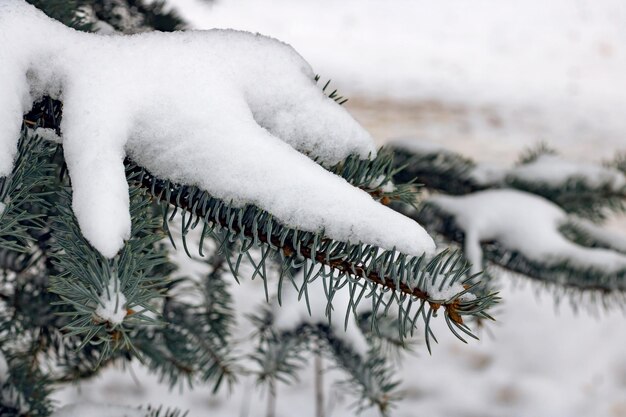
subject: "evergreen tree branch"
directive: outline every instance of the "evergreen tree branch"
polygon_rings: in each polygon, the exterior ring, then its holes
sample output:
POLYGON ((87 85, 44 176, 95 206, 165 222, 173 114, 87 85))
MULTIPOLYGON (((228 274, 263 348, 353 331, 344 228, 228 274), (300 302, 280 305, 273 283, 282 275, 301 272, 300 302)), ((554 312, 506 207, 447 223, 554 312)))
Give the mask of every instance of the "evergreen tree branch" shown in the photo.
POLYGON ((83 346, 90 343, 102 344, 102 361, 119 349, 132 349, 133 329, 138 326, 151 325, 161 325, 154 302, 160 298, 165 286, 162 267, 166 264, 166 258, 157 243, 164 237, 158 232, 159 222, 158 218, 150 214, 151 208, 149 201, 140 189, 131 189, 131 212, 134 220, 131 237, 121 253, 112 260, 106 259, 88 244, 80 232, 77 222, 69 208, 70 194, 66 191, 62 191, 66 201, 60 208, 55 225, 54 262, 60 272, 51 280, 50 291, 60 296, 58 304, 71 308, 65 314, 73 320, 63 327, 68 335, 83 335, 83 346), (126 303, 115 307, 121 311, 121 320, 116 322, 98 312, 98 307, 104 307, 105 294, 111 291, 111 284, 119 279, 119 293, 123 294, 126 303))
POLYGON ((363 358, 357 353, 341 338, 336 336, 329 326, 319 325, 311 329, 324 346, 330 359, 336 363, 349 377, 339 384, 346 389, 353 391, 357 399, 354 405, 359 413, 370 407, 374 407, 384 416, 391 415, 393 403, 401 398, 396 390, 400 383, 394 376, 394 371, 390 366, 385 356, 373 348, 369 351, 367 357, 363 358))
POLYGON ((466 194, 487 188, 471 177, 471 172, 475 169, 476 165, 473 161, 459 154, 447 150, 418 152, 417 150, 409 150, 403 147, 391 145, 394 155, 394 165, 397 169, 393 179, 399 183, 404 183, 415 181, 427 189, 439 191, 454 195, 466 194))
POLYGON ((47 200, 48 188, 52 181, 55 170, 51 160, 55 150, 36 135, 30 134, 27 130, 23 130, 20 138, 18 155, 11 176, 0 179, 0 258, 10 269, 19 269, 24 262, 33 261, 26 254, 32 251, 31 245, 37 241, 37 235, 33 234, 33 229, 44 229, 43 217, 45 216, 45 207, 49 204, 47 200))
MULTIPOLYGON (((626 269, 610 273, 600 269, 591 267, 585 267, 566 261, 547 263, 538 262, 530 259, 522 253, 508 248, 503 242, 496 240, 481 243, 482 254, 485 260, 505 269, 528 277, 543 283, 554 284, 561 287, 578 291, 597 292, 608 297, 617 292, 626 292, 626 269)), ((434 204, 426 203, 418 211, 404 209, 406 214, 427 225, 430 231, 438 234, 450 241, 462 245, 465 241, 465 231, 456 222, 454 216, 447 213, 434 204)), ((600 242, 586 235, 586 243, 591 247, 607 247, 600 242)), ((572 233, 577 233, 580 237, 584 233, 572 223, 568 223, 565 227, 572 233)), ((578 242, 583 243, 579 238, 578 242)))
MULTIPOLYGON (((425 256, 412 258, 394 251, 385 251, 373 246, 333 241, 320 234, 300 231, 284 226, 260 209, 249 205, 244 208, 233 207, 196 188, 157 179, 140 167, 130 165, 128 180, 141 184, 158 200, 176 207, 170 216, 165 205, 164 219, 172 219, 178 208, 184 210, 182 222, 182 236, 186 236, 190 230, 200 222, 204 223, 203 235, 211 234, 216 227, 226 234, 223 241, 240 242, 239 259, 253 247, 265 246, 277 252, 283 264, 283 270, 300 265, 306 260, 321 266, 310 280, 322 275, 329 277, 336 273, 336 283, 349 279, 364 280, 368 283, 372 300, 376 299, 375 292, 380 291, 391 291, 398 295, 391 300, 399 304, 416 301, 421 305, 412 321, 406 315, 403 323, 410 326, 401 326, 403 333, 411 330, 427 303, 427 309, 434 313, 442 307, 455 326, 464 326, 462 315, 489 317, 483 314, 496 300, 495 294, 486 294, 471 301, 460 301, 460 293, 446 300, 432 298, 424 288, 428 279, 432 279, 442 286, 460 281, 468 285, 472 277, 467 277, 468 267, 457 254, 442 253, 428 261, 425 256), (437 279, 440 272, 444 279, 437 279)), ((264 278, 261 264, 256 268, 264 278)), ((362 298, 355 296, 355 304, 362 298)), ((380 308, 381 302, 376 302, 376 308, 380 308)), ((233 268, 233 274, 237 275, 237 268, 233 268)), ((424 321, 429 320, 429 316, 423 316, 424 321)))
MULTIPOLYGON (((453 195, 461 195, 492 188, 512 188, 539 195, 557 204, 567 212, 597 221, 604 220, 609 212, 626 212, 626 185, 616 186, 614 179, 606 179, 593 184, 582 173, 569 176, 563 183, 556 183, 529 179, 515 174, 515 170, 501 170, 494 174, 487 174, 484 179, 482 171, 488 169, 461 155, 450 150, 415 146, 411 148, 405 143, 391 145, 397 159, 394 163, 398 170, 394 177, 397 182, 416 180, 427 189, 453 195)), ((526 151, 521 155, 518 167, 531 164, 544 155, 556 155, 556 152, 544 144, 526 151)), ((619 160, 612 164, 619 173, 619 160)))
MULTIPOLYGON (((420 316, 426 323, 443 306, 447 318, 451 320, 452 326, 460 326, 463 332, 467 332, 462 315, 489 317, 485 312, 496 300, 495 294, 483 294, 471 302, 459 302, 460 294, 447 300, 434 300, 424 289, 426 276, 446 265, 457 265, 459 257, 454 254, 442 253, 430 260, 424 257, 412 258, 394 251, 386 251, 374 246, 334 241, 325 237, 323 233, 304 232, 281 224, 268 213, 250 205, 243 208, 234 207, 195 187, 178 184, 157 178, 128 159, 126 163, 128 180, 148 191, 156 201, 162 203, 165 230, 169 230, 169 222, 180 209, 182 213, 182 233, 184 246, 187 251, 186 238, 188 232, 203 222, 203 237, 215 234, 215 228, 224 232, 224 242, 240 242, 238 265, 241 258, 253 247, 261 246, 278 254, 286 270, 292 265, 299 266, 306 260, 322 266, 311 280, 320 275, 331 276, 335 273, 337 282, 350 279, 365 280, 370 286, 370 295, 379 291, 393 291, 398 297, 392 297, 392 302, 412 306, 415 300, 420 306, 412 319, 406 313, 401 330, 406 332, 415 325, 416 319, 420 316), (169 206, 174 206, 174 211, 169 214, 169 206)), ((332 169, 354 185, 366 189, 388 203, 392 198, 401 201, 414 201, 415 191, 411 185, 389 192, 381 191, 397 172, 393 165, 392 153, 385 151, 373 161, 364 161, 351 157, 332 169)), ((58 129, 54 124, 60 122, 60 101, 40 106, 41 114, 28 115, 26 119, 39 126, 58 129)), ((469 269, 465 266, 447 271, 441 285, 461 280, 469 286, 470 277, 464 277, 469 269)), ((264 261, 258 265, 258 270, 262 275, 264 261)), ((377 309, 386 303, 374 302, 377 309)), ((233 274, 237 276, 237 268, 233 268, 233 274)))
POLYGON ((287 331, 279 331, 273 327, 273 314, 266 310, 263 314, 252 318, 261 335, 261 342, 252 356, 253 361, 260 367, 257 378, 262 383, 271 383, 277 381, 288 383, 297 379, 297 375, 309 358, 305 354, 313 350, 313 346, 317 346, 331 361, 347 375, 347 379, 339 384, 352 392, 357 399, 355 405, 359 413, 369 407, 375 407, 383 415, 389 415, 392 403, 399 398, 395 390, 399 383, 393 377, 393 371, 384 355, 376 349, 370 349, 366 358, 357 353, 343 338, 337 336, 329 325, 323 324, 302 323, 297 328, 287 331))

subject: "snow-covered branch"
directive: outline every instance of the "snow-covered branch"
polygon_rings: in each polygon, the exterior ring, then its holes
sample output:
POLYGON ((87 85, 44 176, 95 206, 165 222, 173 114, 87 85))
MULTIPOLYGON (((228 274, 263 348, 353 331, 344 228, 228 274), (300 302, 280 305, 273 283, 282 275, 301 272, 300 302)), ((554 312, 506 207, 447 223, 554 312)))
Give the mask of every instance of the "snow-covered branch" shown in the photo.
POLYGON ((518 165, 510 167, 503 167, 482 163, 477 163, 457 153, 438 145, 414 139, 400 139, 392 142, 391 147, 396 153, 396 165, 404 167, 395 175, 400 182, 415 179, 429 189, 455 195, 461 195, 477 191, 494 188, 513 188, 539 195, 555 203, 568 212, 596 220, 603 220, 609 212, 622 212, 626 210, 626 175, 615 166, 607 166, 596 163, 568 161, 548 148, 531 149, 518 165))
POLYGON ((590 223, 568 215, 555 204, 538 196, 516 190, 503 189, 477 192, 461 196, 434 196, 427 200, 419 212, 413 212, 415 217, 428 224, 431 230, 463 245, 465 256, 471 260, 475 270, 480 270, 484 265, 484 260, 538 280, 581 290, 596 290, 607 293, 626 290, 626 256, 623 252, 624 237, 610 232, 590 223), (568 239, 574 237, 575 241, 568 239))
POLYGON ((228 30, 166 34, 150 33, 131 37, 120 35, 106 36, 76 32, 51 19, 22 0, 7 0, 0 5, 0 38, 6 47, 0 50, 2 94, 0 105, 0 175, 10 175, 22 116, 36 100, 46 95, 63 100, 62 138, 63 148, 73 187, 73 208, 83 233, 93 246, 110 259, 118 252, 130 235, 128 190, 122 161, 126 155, 161 178, 195 186, 239 207, 252 203, 288 225, 312 232, 323 231, 330 238, 351 243, 361 242, 414 255, 434 251, 433 241, 419 225, 374 201, 367 193, 350 185, 311 160, 315 157, 321 164, 334 165, 354 153, 364 159, 376 155, 371 137, 344 110, 317 87, 311 67, 288 45, 264 36, 228 30))

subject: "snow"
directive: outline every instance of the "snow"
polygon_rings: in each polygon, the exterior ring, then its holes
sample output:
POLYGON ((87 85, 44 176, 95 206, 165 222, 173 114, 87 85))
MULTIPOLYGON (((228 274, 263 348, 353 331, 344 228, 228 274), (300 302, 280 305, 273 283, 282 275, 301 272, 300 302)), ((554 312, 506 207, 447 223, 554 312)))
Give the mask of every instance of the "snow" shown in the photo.
POLYGON ((604 227, 599 226, 585 219, 579 218, 570 218, 570 222, 575 226, 580 229, 591 237, 599 242, 604 244, 617 251, 626 253, 626 234, 604 227))
POLYGON ((56 143, 62 143, 62 138, 53 130, 55 129, 43 128, 36 128, 32 133, 36 136, 37 136, 45 140, 56 143))
POLYGON ((126 305, 127 300, 121 289, 121 283, 116 274, 109 279, 109 283, 100 296, 99 303, 95 311, 96 316, 100 319, 115 325, 122 323, 127 314, 126 305))
POLYGON ((63 407, 54 412, 51 417, 146 417, 148 412, 139 410, 135 408, 120 406, 93 404, 76 404, 63 407))
MULTIPOLYGON (((517 180, 548 185, 552 187, 564 187, 568 181, 579 180, 585 183, 588 187, 595 188, 607 187, 616 192, 626 189, 626 176, 620 171, 616 169, 589 162, 576 162, 563 159, 560 155, 544 154, 539 156, 531 162, 510 168, 505 168, 502 163, 486 162, 479 163, 469 170, 468 176, 480 186, 491 186, 505 183, 512 180, 517 180)), ((416 155, 424 155, 453 154, 455 153, 441 144, 415 137, 408 137, 387 142, 392 148, 405 150, 416 155)))
MULTIPOLYGON (((272 35, 289 42, 311 62, 318 73, 331 78, 351 99, 346 106, 380 138, 420 133, 478 161, 513 162, 519 152, 539 139, 548 139, 562 154, 582 160, 612 156, 615 149, 623 149, 626 120, 622 114, 624 95, 624 4, 621 0, 485 1, 442 0, 437 2, 400 0, 393 6, 378 0, 255 1, 232 0, 209 3, 202 0, 171 0, 198 28, 235 27, 272 35), (431 99, 445 107, 443 113, 406 106, 396 98, 419 101, 431 99), (360 106, 358 95, 372 101, 389 94, 394 100, 360 106), (483 114, 494 112, 502 120, 502 126, 491 125, 483 114), (454 113, 460 100, 464 105, 458 115, 454 113), (493 98, 493 106, 482 106, 493 98)), ((481 342, 463 345, 450 335, 441 320, 432 323, 440 343, 431 355, 407 356, 398 370, 405 396, 392 415, 406 417, 417 414, 437 416, 560 417, 616 417, 625 414, 626 342, 623 311, 601 311, 598 318, 562 302, 557 309, 553 295, 510 275, 497 276, 503 301, 495 315, 498 321, 481 335, 481 342)), ((244 378, 233 392, 211 396, 209 387, 198 385, 182 395, 135 363, 126 368, 110 367, 97 377, 53 394, 63 404, 80 400, 134 404, 165 404, 191 410, 190 416, 264 416, 266 398, 253 380, 244 378)), ((278 386, 277 416, 313 416, 312 368, 303 370, 299 384, 278 386)), ((353 416, 352 399, 331 384, 335 376, 331 368, 327 376, 328 416, 353 416)), ((232 286, 238 311, 257 312, 256 305, 264 296, 261 280, 254 280, 255 288, 232 286)), ((626 231, 624 218, 611 221, 614 230, 626 231)), ((363 416, 374 416, 378 413, 368 409, 363 416)), ((596 302, 576 303, 588 307, 596 302)))
MULTIPOLYGON (((433 281, 432 277, 428 276, 425 281, 425 286, 422 290, 426 291, 431 299, 436 300, 447 301, 451 299, 466 290, 460 282, 448 283, 442 287, 440 279, 433 281)), ((471 301, 476 299, 476 296, 470 292, 468 292, 463 294, 459 297, 460 301, 471 301)))
POLYGON ((386 193, 390 193, 395 191, 396 188, 393 182, 392 181, 388 181, 381 187, 381 191, 386 193))
POLYGON ((0 214, 1 216, 4 211, 6 207, 4 203, 0 202, 0 214))
POLYGON ((381 191, 385 193, 390 193, 396 190, 393 181, 389 180, 385 181, 386 177, 381 175, 371 181, 368 185, 368 189, 376 189, 380 188, 380 192, 381 191))
POLYGON ((482 191, 458 197, 439 195, 431 197, 429 201, 454 217, 456 223, 465 233, 464 252, 473 265, 473 272, 482 270, 482 251, 480 243, 492 240, 496 240, 509 249, 519 252, 529 259, 549 265, 557 264, 564 261, 582 268, 589 268, 611 273, 626 269, 626 256, 610 250, 583 247, 568 240, 559 232, 559 227, 567 221, 567 215, 559 206, 534 194, 508 189, 482 191))
POLYGON ((594 188, 599 188, 603 186, 607 186, 614 191, 618 191, 626 188, 626 176, 618 170, 589 163, 575 162, 567 161, 558 156, 545 154, 538 157, 532 162, 515 167, 508 172, 508 176, 517 179, 529 182, 537 182, 556 187, 565 185, 569 180, 578 179, 582 180, 587 186, 594 188))
POLYGON ((10 172, 23 111, 27 110, 34 99, 45 94, 64 99, 64 112, 62 125, 64 152, 73 187, 73 208, 85 238, 106 257, 114 257, 130 234, 128 191, 122 161, 126 154, 157 176, 205 189, 214 196, 236 205, 255 204, 287 225, 309 231, 323 231, 333 239, 354 243, 361 242, 416 255, 435 250, 434 242, 419 224, 374 201, 367 193, 352 187, 311 160, 333 165, 352 153, 364 158, 376 154, 372 137, 344 109, 325 96, 315 82, 313 70, 293 48, 275 39, 235 30, 216 30, 200 32, 148 33, 131 36, 78 33, 50 19, 21 0, 5 0, 0 6, 0 62, 0 89, 0 109, 0 176, 10 172))
POLYGON ((507 174, 507 170, 501 166, 493 163, 479 163, 473 168, 469 172, 469 177, 473 180, 479 185, 484 186, 488 186, 499 183, 504 182, 507 174))

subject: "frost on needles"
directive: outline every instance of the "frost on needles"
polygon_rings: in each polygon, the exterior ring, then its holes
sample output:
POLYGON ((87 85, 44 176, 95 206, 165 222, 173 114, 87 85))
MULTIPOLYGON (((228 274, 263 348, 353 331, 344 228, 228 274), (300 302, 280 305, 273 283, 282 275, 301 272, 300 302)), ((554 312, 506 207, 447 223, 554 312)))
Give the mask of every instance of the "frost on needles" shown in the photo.
POLYGON ((73 31, 21 0, 4 0, 0 5, 0 127, 0 177, 11 174, 23 115, 37 99, 47 96, 63 100, 62 140, 64 155, 72 181, 73 199, 72 206, 84 236, 101 253, 110 258, 116 255, 130 235, 129 197, 123 161, 127 155, 159 178, 197 187, 235 206, 254 205, 272 214, 285 225, 311 232, 321 232, 338 241, 371 245, 415 255, 434 251, 434 242, 419 224, 376 202, 371 196, 320 166, 331 166, 352 155, 370 159, 376 152, 371 137, 348 113, 318 89, 311 68, 290 46, 265 36, 229 30, 104 36, 73 31))

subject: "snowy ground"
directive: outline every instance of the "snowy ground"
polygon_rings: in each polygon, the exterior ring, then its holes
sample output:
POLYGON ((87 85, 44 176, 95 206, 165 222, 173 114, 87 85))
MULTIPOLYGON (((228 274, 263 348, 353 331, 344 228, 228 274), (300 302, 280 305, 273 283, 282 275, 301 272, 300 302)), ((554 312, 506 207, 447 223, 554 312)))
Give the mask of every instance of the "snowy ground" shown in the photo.
MULTIPOLYGON (((267 1, 222 0, 207 8, 201 0, 170 0, 197 28, 228 27, 262 32, 293 44, 321 75, 334 79, 334 85, 352 98, 347 107, 381 142, 393 137, 412 136, 439 142, 479 160, 507 164, 516 159, 518 151, 542 139, 557 147, 564 155, 581 160, 605 158, 626 147, 626 119, 620 114, 626 107, 626 5, 620 0, 574 1, 564 0, 486 1, 447 0, 436 2, 400 0, 389 2, 367 0, 267 1)), ((443 324, 437 333, 442 339, 430 358, 423 348, 416 357, 407 357, 401 369, 407 396, 393 415, 549 417, 626 416, 626 329, 621 311, 574 312, 565 300, 556 308, 554 297, 521 279, 502 276, 504 302, 497 313, 498 322, 478 341, 465 345, 449 336, 443 324)), ((109 369, 103 376, 76 389, 71 387, 58 394, 61 403, 82 400, 178 405, 191 410, 190 416, 264 416, 265 400, 250 382, 238 386, 232 397, 211 397, 208 389, 172 393, 135 366, 136 381, 131 374, 109 369)), ((296 387, 283 387, 278 396, 278 416, 313 416, 312 369, 296 387)), ((347 416, 349 400, 329 387, 330 416, 347 416)), ((626 219, 612 220, 611 225, 626 232, 626 219)), ((261 291, 240 297, 262 299, 261 291)))

